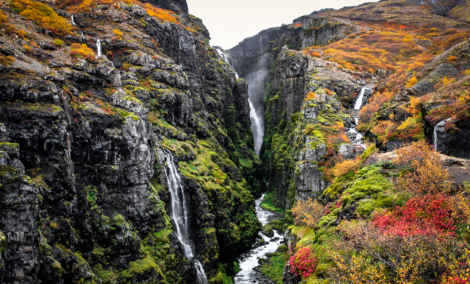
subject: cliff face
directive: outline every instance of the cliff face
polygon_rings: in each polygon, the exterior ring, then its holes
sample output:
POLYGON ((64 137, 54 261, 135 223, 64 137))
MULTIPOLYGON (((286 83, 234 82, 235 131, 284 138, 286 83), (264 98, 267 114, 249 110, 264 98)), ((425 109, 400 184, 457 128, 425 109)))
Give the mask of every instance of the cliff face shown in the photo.
MULTIPOLYGON (((208 44, 208 32, 199 19, 183 13, 179 15, 141 5, 130 5, 119 2, 82 8, 63 7, 74 11, 73 24, 70 13, 55 6, 27 0, 1 3, 1 15, 11 20, 9 25, 1 16, 0 109, 1 168, 0 211, 0 282, 5 283, 149 283, 193 283, 195 273, 173 231, 174 223, 169 217, 171 198, 169 193, 167 156, 172 155, 182 176, 185 194, 189 201, 191 225, 190 236, 196 247, 196 257, 203 265, 208 277, 217 283, 234 272, 233 261, 239 252, 250 246, 259 229, 259 223, 254 216, 254 197, 260 194, 260 161, 253 151, 253 139, 250 128, 247 86, 243 80, 237 80, 229 67, 208 44), (60 31, 25 12, 27 5, 47 10, 64 25, 60 31)), ((187 11, 186 2, 148 1, 166 9, 187 11)))

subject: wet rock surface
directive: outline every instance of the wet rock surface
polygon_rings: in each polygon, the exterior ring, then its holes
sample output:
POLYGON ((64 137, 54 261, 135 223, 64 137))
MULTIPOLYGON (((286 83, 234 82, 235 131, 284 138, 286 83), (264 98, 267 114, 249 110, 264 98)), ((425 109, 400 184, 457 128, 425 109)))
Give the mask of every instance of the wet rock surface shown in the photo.
MULTIPOLYGON (((208 31, 199 19, 187 15, 186 1, 147 1, 165 9, 184 12, 177 17, 181 24, 166 22, 150 16, 140 5, 102 5, 92 12, 73 15, 77 32, 61 39, 67 44, 82 43, 98 54, 98 47, 104 56, 85 59, 72 56, 69 48, 45 48, 47 57, 32 57, 25 61, 17 42, 5 36, 1 46, 12 46, 11 53, 17 59, 12 66, 0 66, 0 179, 0 283, 72 283, 87 281, 95 283, 148 282, 191 283, 195 273, 194 265, 185 258, 180 243, 172 233, 173 227, 168 212, 171 199, 166 181, 166 166, 161 151, 170 151, 177 162, 194 171, 202 164, 209 162, 211 171, 201 170, 206 176, 204 180, 198 179, 198 174, 182 170, 184 189, 190 201, 191 236, 196 246, 197 257, 203 264, 208 278, 216 277, 220 263, 226 263, 226 273, 233 275, 233 261, 237 255, 251 245, 262 225, 254 218, 254 195, 260 194, 260 162, 253 150, 247 88, 246 83, 236 79, 233 71, 207 43, 208 31), (116 38, 113 29, 123 30, 123 39, 116 38), (99 37, 102 46, 95 45, 99 37)), ((40 28, 32 22, 25 29, 53 47, 55 35, 49 32, 35 34, 40 28)), ((16 24, 23 25, 25 20, 19 20, 16 24)), ((6 13, 15 13, 7 8, 6 13)))

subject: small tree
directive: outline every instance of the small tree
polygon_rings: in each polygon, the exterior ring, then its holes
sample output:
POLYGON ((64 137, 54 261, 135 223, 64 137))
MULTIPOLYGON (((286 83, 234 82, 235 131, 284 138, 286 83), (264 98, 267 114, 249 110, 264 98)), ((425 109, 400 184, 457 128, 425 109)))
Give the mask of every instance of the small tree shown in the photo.
POLYGON ((294 223, 297 225, 301 225, 303 224, 313 228, 321 217, 322 217, 323 207, 321 204, 311 198, 310 197, 307 201, 299 200, 296 204, 292 209, 292 212, 294 216, 294 223))

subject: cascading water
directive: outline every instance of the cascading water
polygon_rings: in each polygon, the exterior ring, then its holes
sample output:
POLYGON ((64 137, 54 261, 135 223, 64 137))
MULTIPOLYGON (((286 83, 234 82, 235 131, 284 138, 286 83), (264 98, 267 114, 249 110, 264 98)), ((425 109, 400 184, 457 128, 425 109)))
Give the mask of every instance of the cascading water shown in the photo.
POLYGON ((354 110, 360 110, 362 108, 364 95, 365 91, 367 88, 365 87, 363 88, 362 88, 360 93, 356 101, 355 105, 354 110))
POLYGON ((75 16, 71 15, 71 21, 73 25, 77 25, 76 24, 74 21, 74 17, 75 16))
POLYGON ((372 88, 364 87, 361 90, 359 95, 355 103, 353 112, 355 125, 352 127, 348 129, 347 135, 353 144, 360 145, 365 151, 366 147, 362 142, 363 134, 359 133, 356 127, 358 126, 359 122, 359 117, 358 119, 359 111, 363 106, 364 97, 366 93, 371 92, 372 92, 372 88))
MULTIPOLYGON (((256 283, 255 279, 257 278, 257 273, 254 268, 259 264, 258 262, 259 258, 266 258, 267 254, 275 252, 280 245, 283 241, 283 237, 274 229, 274 236, 270 238, 263 234, 259 232, 259 236, 264 239, 266 245, 261 246, 257 247, 242 257, 239 264, 240 270, 236 275, 234 280, 235 284, 239 284, 256 283)), ((255 201, 256 207, 256 216, 263 226, 267 224, 272 220, 280 218, 275 213, 262 209, 260 205, 264 198, 264 193, 263 196, 255 201)))
POLYGON ((97 58, 100 58, 102 56, 101 43, 100 39, 98 39, 96 44, 97 48, 97 58))
MULTIPOLYGON (((264 134, 264 129, 262 120, 260 115, 249 98, 250 112, 250 119, 252 123, 251 128, 252 131, 255 136, 254 138, 255 142, 255 152, 259 157, 260 150, 262 145, 264 134)), ((235 70, 233 66, 233 61, 230 55, 220 48, 219 47, 215 47, 220 56, 229 64, 234 71, 237 79, 240 77, 235 70)), ((251 98, 251 94, 249 97, 251 98)), ((250 91, 250 84, 249 89, 250 91)))
POLYGON ((250 117, 252 121, 252 132, 257 134, 255 138, 254 136, 255 143, 254 147, 255 151, 258 156, 262 145, 263 137, 264 132, 262 128, 262 124, 250 99, 249 98, 250 112, 250 117))
POLYGON ((180 176, 175 166, 172 155, 168 153, 164 153, 166 160, 168 169, 168 173, 166 173, 168 185, 171 196, 171 217, 175 224, 176 236, 181 244, 185 255, 189 260, 193 260, 197 275, 197 284, 207 284, 208 282, 207 278, 202 265, 194 256, 191 240, 189 238, 189 227, 188 208, 187 199, 184 192, 180 176))

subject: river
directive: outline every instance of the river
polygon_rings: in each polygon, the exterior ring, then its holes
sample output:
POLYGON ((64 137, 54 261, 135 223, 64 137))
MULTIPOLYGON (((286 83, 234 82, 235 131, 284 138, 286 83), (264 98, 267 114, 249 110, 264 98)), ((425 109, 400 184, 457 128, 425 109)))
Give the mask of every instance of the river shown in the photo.
MULTIPOLYGON (((235 275, 235 284, 255 283, 259 283, 258 278, 260 275, 254 268, 258 266, 258 262, 259 258, 266 258, 267 254, 275 252, 282 243, 284 237, 274 230, 274 236, 270 238, 260 232, 259 236, 265 240, 265 244, 261 246, 252 248, 251 250, 241 256, 239 260, 240 271, 235 275)), ((255 201, 256 203, 256 214, 258 219, 262 224, 263 226, 271 221, 279 218, 278 214, 265 210, 260 206, 264 197, 264 193, 263 196, 255 201)))

